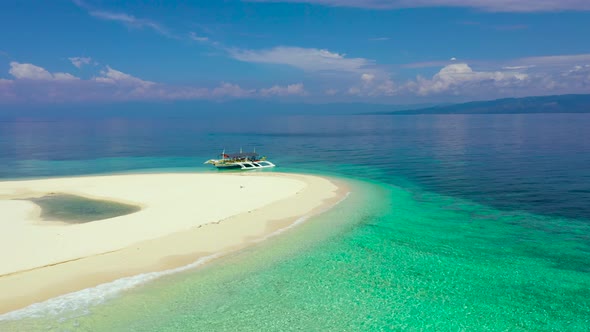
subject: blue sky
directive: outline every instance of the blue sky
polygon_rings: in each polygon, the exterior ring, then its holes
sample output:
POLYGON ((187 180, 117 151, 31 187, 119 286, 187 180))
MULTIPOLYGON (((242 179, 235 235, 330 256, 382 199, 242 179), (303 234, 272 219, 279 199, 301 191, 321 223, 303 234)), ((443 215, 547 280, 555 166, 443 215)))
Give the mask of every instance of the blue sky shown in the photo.
POLYGON ((156 100, 217 100, 250 99, 313 102, 365 102, 397 104, 451 102, 525 96, 590 92, 590 0, 300 0, 212 1, 126 1, 58 0, 52 1, 8 0, 0 6, 0 104, 61 103, 85 103, 156 100))

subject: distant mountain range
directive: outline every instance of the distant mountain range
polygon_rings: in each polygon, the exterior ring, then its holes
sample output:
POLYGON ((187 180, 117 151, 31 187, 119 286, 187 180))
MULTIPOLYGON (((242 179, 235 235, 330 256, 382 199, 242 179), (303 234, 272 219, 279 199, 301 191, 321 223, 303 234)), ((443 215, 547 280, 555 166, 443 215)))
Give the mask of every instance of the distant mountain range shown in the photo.
POLYGON ((590 93, 583 95, 563 95, 532 97, 518 98, 510 98, 487 101, 470 102, 461 104, 445 105, 423 108, 407 110, 383 112, 376 112, 371 114, 405 115, 412 114, 510 114, 533 113, 590 113, 590 93))

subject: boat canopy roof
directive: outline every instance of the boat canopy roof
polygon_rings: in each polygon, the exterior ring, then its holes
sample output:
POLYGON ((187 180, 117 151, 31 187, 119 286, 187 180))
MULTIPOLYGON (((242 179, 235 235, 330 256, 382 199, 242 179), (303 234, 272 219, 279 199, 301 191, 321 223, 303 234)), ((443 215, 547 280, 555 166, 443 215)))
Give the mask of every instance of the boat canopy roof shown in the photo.
POLYGON ((238 159, 240 158, 255 157, 259 155, 260 154, 253 152, 245 152, 247 153, 243 153, 225 154, 222 156, 225 158, 238 159))

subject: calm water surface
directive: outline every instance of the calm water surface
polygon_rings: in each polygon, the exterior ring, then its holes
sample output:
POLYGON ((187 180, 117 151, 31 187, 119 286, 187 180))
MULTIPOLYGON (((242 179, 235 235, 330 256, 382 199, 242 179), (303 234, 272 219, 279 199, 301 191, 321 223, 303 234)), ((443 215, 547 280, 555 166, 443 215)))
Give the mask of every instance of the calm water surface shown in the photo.
POLYGON ((41 309, 39 318, 0 321, 0 325, 10 329, 137 330, 403 330, 590 330, 590 129, 590 114, 540 114, 530 115, 352 116, 296 116, 209 118, 40 120, 22 119, 0 123, 0 179, 145 170, 208 171, 201 163, 222 151, 256 148, 280 166, 276 171, 304 171, 358 179, 350 198, 336 209, 268 243, 198 269, 167 276, 99 303, 61 303, 57 315, 41 309), (64 311, 69 304, 77 309, 64 311))

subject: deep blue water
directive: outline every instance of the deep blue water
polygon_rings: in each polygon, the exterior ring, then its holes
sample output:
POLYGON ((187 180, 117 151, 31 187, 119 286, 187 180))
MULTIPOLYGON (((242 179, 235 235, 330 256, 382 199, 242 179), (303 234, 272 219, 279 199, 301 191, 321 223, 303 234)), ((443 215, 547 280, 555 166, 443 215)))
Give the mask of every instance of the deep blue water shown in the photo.
POLYGON ((415 186, 442 194, 466 199, 506 210, 521 210, 542 214, 590 220, 590 114, 519 114, 511 115, 339 116, 282 116, 196 117, 144 119, 140 118, 75 119, 38 120, 25 118, 0 123, 0 178, 49 176, 151 168, 204 167, 202 161, 218 154, 225 148, 227 152, 255 148, 284 168, 325 171, 375 180, 404 187, 415 186))
POLYGON ((80 174, 146 171, 212 171, 202 162, 223 151, 255 148, 286 171, 304 171, 353 178, 350 197, 340 206, 274 239, 201 268, 180 273, 124 291, 116 291, 122 282, 53 302, 20 313, 16 319, 0 315, 0 330, 170 331, 187 330, 225 331, 246 330, 324 330, 381 331, 385 330, 480 331, 588 331, 590 327, 590 134, 590 114, 539 114, 527 115, 334 116, 288 116, 194 117, 159 119, 124 118, 41 120, 24 119, 0 123, 0 179, 80 174))

